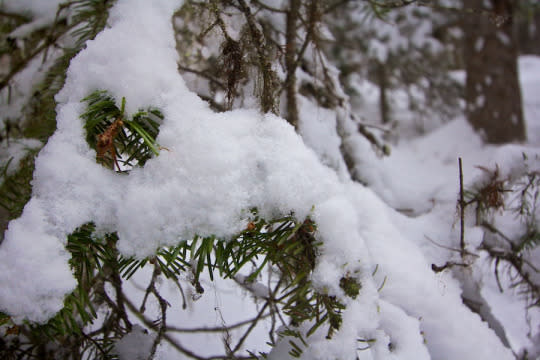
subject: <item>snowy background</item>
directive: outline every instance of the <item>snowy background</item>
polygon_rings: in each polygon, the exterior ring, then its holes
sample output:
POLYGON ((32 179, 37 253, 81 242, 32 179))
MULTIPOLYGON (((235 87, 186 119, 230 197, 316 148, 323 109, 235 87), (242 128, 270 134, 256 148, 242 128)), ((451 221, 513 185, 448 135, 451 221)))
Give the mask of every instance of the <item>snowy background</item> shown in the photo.
MULTIPOLYGON (((157 249, 197 235, 229 236, 245 228, 249 220, 245 210, 256 206, 264 217, 292 212, 301 220, 310 214, 319 227, 316 236, 324 243, 312 277, 313 287, 342 299, 346 307, 341 328, 330 341, 323 330, 312 335, 302 359, 472 359, 512 359, 526 348, 532 357, 540 355, 540 327, 540 310, 527 307, 527 301, 507 287, 500 293, 491 262, 479 248, 486 230, 476 226, 470 213, 464 231, 468 251, 478 254, 465 269, 434 272, 432 266, 461 261, 459 213, 456 206, 459 193, 458 157, 463 159, 464 188, 472 188, 487 176, 480 166, 510 175, 526 166, 529 171, 540 172, 540 57, 523 56, 519 63, 528 133, 527 144, 485 145, 461 115, 421 136, 400 139, 388 157, 378 157, 364 138, 354 138, 355 149, 365 186, 327 165, 331 159, 341 159, 339 138, 328 121, 336 121, 328 111, 301 100, 301 138, 284 119, 247 108, 216 114, 192 90, 176 69, 178 57, 170 18, 181 2, 170 0, 158 2, 120 0, 111 12, 110 25, 71 62, 65 86, 57 96, 57 130, 37 157, 32 198, 20 218, 11 222, 0 247, 0 308, 17 320, 45 321, 61 308, 64 296, 76 286, 68 264, 69 255, 64 248, 67 234, 91 220, 102 231, 118 231, 120 252, 127 256, 146 257, 157 249), (95 153, 86 142, 80 117, 85 108, 80 100, 96 89, 106 89, 117 98, 125 97, 129 114, 146 105, 159 107, 165 116, 157 142, 167 150, 127 176, 120 176, 95 163, 95 153), (490 307, 490 312, 504 328, 507 344, 461 301, 465 286, 474 287, 490 307), (344 273, 356 273, 363 287, 357 299, 346 298, 338 285, 344 273), (371 339, 367 345, 358 339, 371 339)), ((206 293, 183 310, 176 286, 163 280, 159 290, 171 304, 168 322, 180 328, 222 326, 253 317, 259 310, 252 296, 232 281, 202 279, 206 293)), ((179 330, 170 335, 203 357, 222 352, 224 339, 214 333, 193 335, 179 330)), ((143 331, 142 324, 117 344, 117 350, 128 360, 148 351, 152 337, 143 331)), ((269 329, 261 325, 247 339, 242 348, 252 351, 271 351, 270 359, 285 359, 290 348, 285 340, 272 349, 265 344, 269 329)), ((127 283, 127 293, 139 303, 152 271, 144 268, 127 283)), ((374 119, 377 97, 365 92, 363 105, 353 109, 361 118, 374 119)), ((36 2, 7 3, 50 16, 54 3, 39 9, 36 2)), ((165 342, 156 352, 159 359, 182 358, 165 342)), ((1 154, 6 158, 20 153, 22 147, 36 144, 16 142, 1 154)), ((149 306, 149 315, 159 316, 158 303, 149 306)), ((411 117, 403 107, 401 127, 411 117)), ((502 283, 509 285, 511 274, 502 273, 502 283)), ((500 224, 514 225, 501 214, 500 224)), ((370 90, 367 84, 358 84, 359 91, 370 90)))

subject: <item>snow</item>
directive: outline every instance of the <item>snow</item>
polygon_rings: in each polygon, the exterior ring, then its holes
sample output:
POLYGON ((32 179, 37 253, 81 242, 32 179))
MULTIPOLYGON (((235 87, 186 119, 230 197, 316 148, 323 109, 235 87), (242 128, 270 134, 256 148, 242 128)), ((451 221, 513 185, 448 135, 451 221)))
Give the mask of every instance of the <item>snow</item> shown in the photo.
POLYGON ((150 353, 153 341, 153 336, 148 336, 148 331, 141 326, 137 324, 133 326, 131 331, 121 339, 115 343, 114 350, 116 354, 118 354, 120 360, 142 360, 147 359, 150 353))
MULTIPOLYGON (((455 213, 458 178, 457 157, 463 157, 466 187, 483 182, 487 176, 477 165, 493 169, 497 163, 503 176, 516 176, 530 170, 540 171, 539 139, 532 134, 530 145, 486 146, 461 117, 422 137, 397 145, 389 158, 379 159, 362 137, 351 137, 359 169, 368 186, 353 182, 343 174, 345 167, 338 150, 341 144, 337 131, 337 116, 326 109, 312 108, 306 99, 300 97, 302 137, 282 118, 247 108, 216 114, 188 88, 177 70, 177 54, 170 18, 183 1, 119 0, 110 13, 109 27, 97 36, 71 63, 63 90, 57 96, 57 130, 37 157, 32 196, 21 217, 11 222, 0 247, 0 290, 0 310, 9 313, 15 321, 44 322, 62 308, 63 298, 77 285, 68 265, 69 255, 65 249, 66 235, 87 222, 94 222, 100 231, 117 231, 121 254, 141 258, 154 254, 158 248, 199 236, 215 235, 225 239, 247 227, 250 208, 257 207, 261 216, 271 218, 292 212, 300 221, 309 216, 318 224, 316 236, 323 244, 311 281, 316 290, 336 297, 346 305, 342 326, 330 341, 322 328, 308 338, 310 346, 302 353, 302 359, 450 359, 514 359, 513 354, 479 316, 464 305, 459 277, 451 271, 433 272, 431 266, 455 259, 447 247, 459 248, 455 213), (157 141, 163 148, 161 154, 123 176, 95 163, 95 152, 87 145, 80 115, 84 112, 83 97, 104 88, 118 100, 125 96, 128 114, 150 105, 160 108, 165 116, 157 141), (356 277, 363 287, 356 299, 347 298, 338 284, 345 273, 356 277), (357 339, 375 339, 365 350, 356 351, 365 345, 357 339), (531 160, 524 166, 522 152, 531 160)), ((138 326, 115 345, 122 358, 130 358, 149 351, 152 339, 138 326)), ((523 79, 529 133, 536 131, 540 123, 536 111, 540 102, 531 95, 537 84, 523 79)), ((491 304, 506 304, 507 299, 494 291, 493 279, 486 278, 481 293, 491 304)), ((522 306, 501 310, 504 305, 498 305, 493 312, 504 325, 521 315, 522 306)), ((179 321, 216 321, 216 313, 195 311, 174 316, 179 321)), ((484 234, 481 229, 468 222, 466 226, 468 248, 476 250, 484 234)), ((518 350, 531 345, 522 341, 524 325, 507 328, 509 340, 518 350)), ((286 337, 271 352, 269 359, 286 359, 289 347, 286 337)), ((520 65, 536 77, 540 72, 539 58, 524 58, 520 65)), ((237 293, 222 295, 235 306, 234 315, 246 313, 237 293)), ((211 355, 215 347, 199 339, 195 344, 211 355)), ((254 284, 255 293, 263 297, 268 289, 261 283, 254 284)), ((372 47, 379 57, 387 56, 376 45, 372 47)), ((18 6, 28 7, 33 2, 20 2, 18 6)))
POLYGON ((43 145, 40 141, 33 139, 14 139, 7 143, 7 142, 0 144, 0 164, 6 164, 10 162, 6 170, 6 175, 8 176, 14 174, 19 168, 19 163, 30 150, 38 149, 43 145))
MULTIPOLYGON (((171 1, 155 6, 145 2, 119 2, 111 13, 111 28, 104 31, 72 61, 64 88, 58 96, 58 129, 38 157, 34 182, 34 201, 29 203, 20 221, 25 221, 26 213, 43 212, 46 218, 40 229, 47 238, 56 237, 58 244, 63 244, 67 234, 86 222, 93 221, 100 230, 118 230, 120 240, 118 246, 123 254, 141 257, 152 255, 157 248, 199 236, 217 235, 225 238, 243 229, 247 223, 249 209, 257 205, 262 216, 270 217, 293 211, 299 219, 305 218, 315 206, 339 191, 337 177, 330 169, 320 164, 314 153, 306 147, 290 125, 283 120, 271 115, 263 115, 251 110, 241 110, 216 115, 194 94, 188 91, 176 69, 176 52, 168 17, 179 3, 171 1), (132 113, 141 107, 152 105, 162 108, 165 118, 157 141, 166 149, 143 168, 133 170, 128 177, 119 176, 95 163, 95 154, 85 142, 80 115, 84 109, 80 100, 96 89, 107 89, 117 98, 126 97, 127 111, 132 113), (144 22, 134 23, 138 13, 145 13, 144 22), (147 72, 149 66, 161 71, 147 72)), ((42 320, 42 311, 49 313, 60 306, 63 297, 37 287, 33 297, 46 299, 43 309, 34 307, 25 315, 31 320, 42 320)), ((19 233, 11 225, 5 236, 5 242, 16 244, 19 233)), ((10 310, 15 305, 6 300, 1 307, 10 310)), ((15 279, 3 277, 0 282, 7 285, 15 279)), ((64 276, 68 277, 69 270, 64 266, 64 276)), ((47 248, 49 242, 39 244, 47 248)))
POLYGON ((37 57, 31 60, 27 66, 11 81, 11 93, 8 91, 3 91, 0 95, 0 104, 3 110, 0 116, 0 131, 3 131, 8 121, 14 123, 21 117, 21 111, 24 115, 26 109, 26 105, 31 98, 33 94, 34 87, 42 81, 47 70, 53 63, 52 57, 59 51, 51 51, 51 57, 46 61, 41 57, 37 57))
POLYGON ((37 322, 45 322, 62 308, 64 295, 75 287, 76 281, 72 276, 68 265, 69 255, 57 238, 44 232, 47 226, 44 220, 46 216, 42 209, 34 205, 38 200, 32 199, 25 209, 25 215, 9 224, 8 234, 17 240, 13 241, 7 235, 2 244, 2 248, 0 252, 1 271, 0 280, 3 289, 9 289, 8 293, 3 291, 1 301, 3 310, 9 303, 9 313, 19 322, 24 316, 37 322))
POLYGON ((523 56, 519 58, 520 77, 520 81, 523 93, 524 115, 527 120, 527 134, 529 143, 536 146, 540 145, 540 121, 534 121, 540 117, 540 101, 537 95, 540 91, 540 72, 538 69, 538 65, 540 61, 540 57, 536 56, 523 56))
POLYGON ((407 315, 402 309, 384 301, 380 301, 381 311, 381 327, 386 330, 386 341, 377 341, 373 349, 374 354, 376 358, 401 359, 431 359, 424 345, 425 341, 420 330, 420 321, 407 315))
POLYGON ((35 31, 45 28, 53 19, 48 17, 38 17, 37 19, 28 23, 18 27, 8 35, 9 38, 14 39, 20 39, 24 38, 28 36, 35 31))
POLYGON ((58 8, 58 5, 65 2, 64 0, 42 0, 38 1, 32 0, 2 0, 0 3, 0 7, 8 11, 18 13, 26 13, 36 17, 47 17, 52 20, 54 17, 58 8))

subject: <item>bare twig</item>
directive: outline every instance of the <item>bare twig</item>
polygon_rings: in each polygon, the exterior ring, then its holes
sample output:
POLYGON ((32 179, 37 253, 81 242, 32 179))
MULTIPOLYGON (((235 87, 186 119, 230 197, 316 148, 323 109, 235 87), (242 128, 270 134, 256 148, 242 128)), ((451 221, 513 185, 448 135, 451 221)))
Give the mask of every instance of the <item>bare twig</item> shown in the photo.
POLYGON ((270 5, 265 4, 262 2, 258 0, 250 0, 250 2, 255 4, 261 8, 272 12, 282 13, 286 13, 288 11, 286 10, 285 10, 270 6, 270 5))
POLYGON ((144 314, 146 310, 146 303, 148 299, 149 295, 155 287, 155 282, 157 279, 160 273, 159 269, 155 264, 156 263, 155 258, 154 258, 149 261, 152 263, 154 263, 154 268, 150 282, 145 291, 145 294, 142 301, 139 311, 144 314))
POLYGON ((507 242, 511 249, 513 250, 515 249, 515 245, 509 237, 507 236, 494 226, 486 221, 483 221, 480 225, 485 228, 491 232, 496 234, 498 235, 507 242))
POLYGON ((264 36, 258 27, 253 15, 250 7, 245 0, 237 0, 240 11, 244 14, 248 27, 250 36, 256 49, 259 68, 262 75, 263 81, 261 100, 261 109, 263 113, 274 112, 272 113, 277 113, 276 99, 274 93, 275 83, 275 74, 272 68, 271 64, 267 58, 265 41, 264 36))
MULTIPOLYGON (((125 307, 125 297, 122 290, 122 280, 118 271, 113 265, 110 269, 112 273, 111 276, 111 282, 115 290, 116 298, 116 302, 115 306, 117 310, 119 318, 123 320, 127 330, 130 331, 132 327, 132 325, 128 318, 127 313, 125 307)), ((107 244, 110 249, 118 256, 118 251, 116 248, 116 244, 114 240, 109 237, 107 240, 107 244)))
POLYGON ((194 69, 178 64, 178 68, 180 71, 192 73, 207 79, 208 80, 212 83, 216 85, 220 88, 225 90, 227 87, 219 80, 204 71, 202 71, 194 69))
MULTIPOLYGON (((160 306, 161 314, 160 324, 158 332, 156 337, 153 342, 150 354, 149 359, 153 359, 156 353, 157 347, 163 338, 167 327, 166 323, 166 319, 167 309, 169 304, 159 293, 156 288, 154 283, 152 287, 152 293, 157 299, 160 306)), ((157 268, 159 267, 156 263, 155 267, 157 268)))
MULTIPOLYGON (((183 333, 206 332, 219 332, 228 331, 245 326, 253 322, 257 318, 255 317, 250 319, 239 322, 232 325, 224 326, 209 327, 189 328, 181 328, 173 326, 167 326, 167 331, 183 333)), ((270 312, 261 316, 262 320, 271 316, 270 312)))
MULTIPOLYGON (((455 252, 462 253, 462 250, 460 249, 450 247, 440 244, 436 242, 432 239, 426 235, 423 236, 427 239, 427 240, 431 242, 435 245, 439 247, 443 248, 447 250, 455 252)), ((465 250, 464 253, 464 254, 475 257, 479 257, 480 256, 476 254, 465 250)))
MULTIPOLYGON (((535 266, 521 256, 509 251, 500 250, 493 248, 486 244, 485 243, 481 249, 487 251, 490 256, 495 260, 497 265, 503 260, 513 267, 516 272, 519 279, 521 279, 513 286, 522 285, 527 287, 529 295, 533 298, 534 302, 531 306, 536 306, 540 305, 540 286, 531 279, 529 273, 524 268, 524 264, 529 265, 536 273, 540 272, 535 266)), ((498 265, 496 268, 496 276, 498 279, 498 265)), ((499 280, 499 288, 502 289, 502 287, 499 280)))
MULTIPOLYGON (((220 355, 205 357, 200 356, 188 349, 182 345, 175 339, 170 335, 165 332, 163 335, 163 339, 179 352, 193 359, 200 360, 224 360, 231 358, 225 355, 220 355)), ((135 305, 126 297, 126 304, 129 309, 145 326, 154 331, 156 331, 155 329, 154 322, 147 317, 139 311, 135 305)), ((251 359, 248 357, 236 357, 236 360, 251 359)))
POLYGON ((458 158, 459 168, 459 176, 460 196, 459 200, 460 218, 460 241, 461 255, 463 259, 465 255, 465 239, 464 235, 465 229, 464 221, 465 213, 465 208, 466 206, 464 198, 463 173, 462 162, 462 158, 460 157, 458 158))
POLYGON ((464 263, 459 263, 447 261, 444 265, 440 266, 433 264, 431 266, 432 270, 437 273, 449 268, 456 266, 466 267, 470 266, 470 264, 464 263))
POLYGON ((77 23, 74 23, 68 26, 67 26, 57 33, 49 36, 43 44, 35 49, 25 58, 18 62, 4 78, 0 82, 0 91, 3 90, 18 73, 26 68, 29 63, 38 55, 43 51, 47 49, 51 46, 55 44, 57 40, 68 32, 74 27, 78 25, 77 23))
POLYGON ((263 317, 264 312, 270 303, 266 302, 258 313, 254 320, 244 334, 240 339, 237 344, 232 351, 232 353, 234 353, 239 350, 242 345, 251 332, 263 317))
POLYGON ((374 146, 385 155, 389 155, 389 147, 385 144, 381 143, 372 132, 368 130, 366 125, 358 121, 355 115, 351 114, 352 119, 357 123, 357 127, 359 132, 360 133, 374 146))
POLYGON ((396 0, 392 2, 387 1, 365 0, 364 1, 369 3, 370 5, 382 8, 388 9, 392 9, 409 6, 410 5, 416 3, 422 3, 423 5, 423 1, 415 0, 396 0))
MULTIPOLYGON (((266 301, 257 315, 253 320, 250 326, 239 341, 233 350, 233 353, 237 352, 245 340, 260 320, 264 318, 263 316, 265 309, 269 306, 275 305, 275 296, 278 292, 281 287, 282 279, 280 279, 272 291, 267 301, 266 301)), ((279 316, 279 310, 278 313, 279 316)))
POLYGON ((322 11, 326 14, 330 13, 334 11, 340 7, 352 2, 354 2, 354 0, 338 0, 333 3, 330 4, 322 11))
POLYGON ((31 20, 29 17, 19 14, 0 10, 0 16, 3 17, 14 19, 14 20, 22 22, 27 22, 31 20))

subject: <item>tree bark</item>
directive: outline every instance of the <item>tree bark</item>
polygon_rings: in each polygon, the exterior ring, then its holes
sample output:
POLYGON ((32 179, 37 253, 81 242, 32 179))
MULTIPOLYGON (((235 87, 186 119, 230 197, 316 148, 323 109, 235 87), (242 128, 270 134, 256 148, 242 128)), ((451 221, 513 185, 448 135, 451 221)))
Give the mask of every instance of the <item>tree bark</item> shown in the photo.
POLYGON ((296 42, 297 32, 297 21, 299 17, 299 13, 301 4, 301 0, 290 0, 289 8, 286 15, 286 42, 285 57, 287 76, 285 85, 286 87, 287 109, 287 120, 298 130, 299 115, 298 112, 296 88, 297 46, 296 42))
POLYGON ((464 57, 467 75, 466 88, 467 115, 470 123, 483 136, 485 141, 489 143, 504 143, 527 140, 522 108, 521 90, 518 77, 517 60, 518 52, 513 17, 517 4, 517 0, 462 0, 465 11, 463 26, 465 36, 464 47, 464 57))
POLYGON ((379 105, 381 118, 381 122, 384 124, 390 123, 390 108, 387 91, 388 87, 388 75, 386 69, 386 64, 379 62, 377 64, 377 72, 379 83, 379 88, 380 92, 379 99, 379 105))

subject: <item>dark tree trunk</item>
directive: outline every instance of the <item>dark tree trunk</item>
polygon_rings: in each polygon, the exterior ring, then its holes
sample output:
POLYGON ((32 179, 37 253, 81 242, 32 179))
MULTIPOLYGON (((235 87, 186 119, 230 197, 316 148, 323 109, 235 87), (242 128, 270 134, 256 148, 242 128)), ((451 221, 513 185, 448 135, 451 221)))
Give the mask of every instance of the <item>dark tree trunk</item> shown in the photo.
POLYGON ((380 92, 379 99, 379 105, 381 118, 381 122, 384 124, 390 123, 390 107, 388 99, 388 75, 386 69, 386 64, 381 63, 377 63, 377 72, 379 83, 379 88, 380 92))
POLYGON ((513 15, 517 0, 463 0, 463 4, 466 13, 463 24, 465 36, 464 55, 467 76, 466 87, 467 115, 469 121, 476 130, 481 133, 487 143, 504 143, 526 140, 526 134, 522 108, 521 90, 518 77, 517 60, 518 52, 514 26, 513 15), (475 10, 471 14, 470 9, 475 10))
POLYGON ((296 60, 297 47, 296 38, 298 34, 297 24, 300 14, 301 0, 290 0, 290 5, 286 17, 286 50, 285 57, 287 76, 285 86, 286 86, 287 108, 287 120, 297 129, 298 127, 299 117, 296 93, 296 78, 297 58, 296 60))

